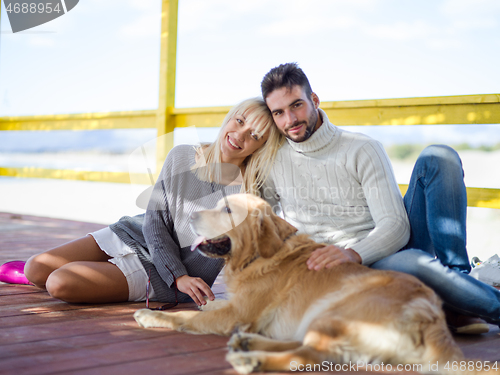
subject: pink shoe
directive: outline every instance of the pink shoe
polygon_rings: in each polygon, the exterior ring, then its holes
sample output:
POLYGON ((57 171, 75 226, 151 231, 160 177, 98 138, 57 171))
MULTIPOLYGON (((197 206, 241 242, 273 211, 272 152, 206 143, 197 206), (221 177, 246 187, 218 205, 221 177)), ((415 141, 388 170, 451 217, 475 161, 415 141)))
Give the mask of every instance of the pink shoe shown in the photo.
POLYGON ((0 282, 8 283, 13 284, 24 284, 33 285, 26 277, 24 274, 24 267, 26 262, 22 261, 10 261, 0 266, 0 282))

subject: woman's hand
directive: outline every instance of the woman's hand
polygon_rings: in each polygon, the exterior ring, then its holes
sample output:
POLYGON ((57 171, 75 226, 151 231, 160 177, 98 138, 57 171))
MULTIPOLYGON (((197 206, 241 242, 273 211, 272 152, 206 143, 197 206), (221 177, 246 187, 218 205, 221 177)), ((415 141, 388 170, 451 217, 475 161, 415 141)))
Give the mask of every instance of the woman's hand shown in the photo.
POLYGON ((192 277, 188 275, 184 275, 176 279, 176 285, 178 290, 184 293, 189 295, 198 306, 207 304, 203 297, 206 296, 212 301, 216 298, 215 297, 209 286, 200 278, 196 277, 192 277))
POLYGON ((330 245, 325 247, 316 249, 310 256, 307 262, 307 265, 310 270, 320 270, 324 268, 330 268, 343 263, 348 262, 355 262, 361 264, 362 260, 359 254, 353 250, 348 248, 347 249, 336 247, 338 246, 330 245))

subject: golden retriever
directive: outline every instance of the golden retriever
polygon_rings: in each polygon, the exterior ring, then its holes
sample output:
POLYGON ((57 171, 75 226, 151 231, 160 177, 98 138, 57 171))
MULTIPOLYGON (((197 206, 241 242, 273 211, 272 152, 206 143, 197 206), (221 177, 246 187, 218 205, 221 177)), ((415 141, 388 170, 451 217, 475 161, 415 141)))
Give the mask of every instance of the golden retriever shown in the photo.
POLYGON ((230 196, 220 201, 216 208, 193 214, 191 218, 192 229, 205 239, 196 244, 200 252, 209 257, 220 257, 226 259, 225 276, 229 300, 210 301, 199 311, 160 312, 145 309, 137 311, 134 316, 139 325, 146 327, 165 327, 195 334, 210 334, 229 335, 237 330, 229 342, 230 351, 226 358, 239 373, 249 373, 255 371, 350 370, 364 362, 366 370, 377 364, 379 369, 390 371, 409 369, 422 372, 437 372, 452 373, 452 363, 461 361, 463 356, 447 328, 440 300, 434 292, 414 277, 403 273, 376 270, 354 263, 345 263, 330 269, 310 271, 305 263, 312 251, 325 245, 316 243, 306 235, 297 235, 295 228, 273 213, 271 207, 263 200, 254 196, 239 194, 230 196))

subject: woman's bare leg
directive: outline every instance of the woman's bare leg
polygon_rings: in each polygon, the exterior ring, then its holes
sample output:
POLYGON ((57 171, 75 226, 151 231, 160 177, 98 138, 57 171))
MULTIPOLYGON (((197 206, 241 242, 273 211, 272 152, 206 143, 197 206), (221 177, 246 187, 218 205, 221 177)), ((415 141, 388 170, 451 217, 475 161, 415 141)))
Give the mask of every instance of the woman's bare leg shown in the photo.
POLYGON ((27 279, 37 286, 44 288, 48 277, 52 272, 70 262, 81 261, 108 262, 106 261, 111 258, 101 250, 94 239, 90 234, 86 236, 37 255, 35 255, 28 259, 24 271, 27 279))
POLYGON ((46 284, 46 289, 52 297, 60 299, 67 302, 76 303, 97 303, 120 302, 128 301, 129 293, 128 284, 125 276, 117 266, 108 262, 81 261, 67 263, 51 273, 48 278, 46 284))
POLYGON ((43 253, 31 257, 27 262, 25 268, 25 276, 34 284, 47 290, 54 297, 69 302, 93 303, 120 302, 128 300, 128 283, 122 271, 115 265, 108 262, 109 256, 101 250, 91 235, 87 236, 65 244, 43 253))

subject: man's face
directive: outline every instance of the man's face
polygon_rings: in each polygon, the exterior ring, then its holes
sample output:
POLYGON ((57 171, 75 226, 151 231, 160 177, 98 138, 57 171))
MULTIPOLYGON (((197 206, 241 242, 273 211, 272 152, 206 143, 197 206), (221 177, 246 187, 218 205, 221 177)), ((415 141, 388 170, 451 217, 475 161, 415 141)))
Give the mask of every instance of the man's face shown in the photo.
POLYGON ((285 87, 272 91, 266 98, 266 103, 272 113, 275 122, 280 132, 289 139, 295 142, 302 142, 308 139, 314 132, 321 125, 322 121, 318 113, 319 99, 316 94, 312 93, 310 99, 301 87, 297 85, 289 89, 285 87))

